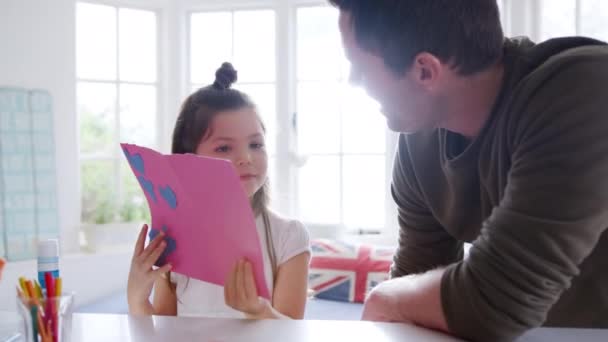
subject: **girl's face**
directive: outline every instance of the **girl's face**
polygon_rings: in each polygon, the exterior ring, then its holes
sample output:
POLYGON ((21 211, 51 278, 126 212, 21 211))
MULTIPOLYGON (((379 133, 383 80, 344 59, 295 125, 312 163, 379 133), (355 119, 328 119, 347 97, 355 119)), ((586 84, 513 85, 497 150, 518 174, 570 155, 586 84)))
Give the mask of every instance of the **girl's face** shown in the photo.
POLYGON ((267 175, 268 159, 265 145, 264 130, 254 109, 246 107, 238 110, 221 112, 213 118, 210 124, 208 135, 201 141, 196 150, 196 154, 229 160, 233 163, 240 178, 241 184, 248 197, 252 197, 262 186, 266 181, 267 175))

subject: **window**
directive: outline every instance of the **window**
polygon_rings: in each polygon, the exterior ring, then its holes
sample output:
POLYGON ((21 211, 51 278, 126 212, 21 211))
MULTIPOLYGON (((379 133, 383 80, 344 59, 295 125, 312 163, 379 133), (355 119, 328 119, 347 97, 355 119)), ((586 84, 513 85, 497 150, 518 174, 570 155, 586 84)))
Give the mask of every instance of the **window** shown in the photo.
POLYGON ((269 9, 244 9, 194 12, 190 15, 189 32, 190 89, 193 91, 212 82, 215 71, 223 61, 232 61, 239 72, 239 80, 235 87, 248 93, 257 104, 269 132, 267 139, 270 162, 271 185, 275 207, 278 201, 291 201, 282 208, 295 208, 289 213, 308 223, 326 226, 352 226, 358 228, 380 228, 384 225, 385 213, 386 176, 385 125, 377 104, 371 101, 361 89, 354 89, 346 83, 349 66, 343 55, 337 24, 337 12, 334 8, 325 5, 313 7, 292 7, 296 19, 280 29, 295 33, 296 44, 287 44, 276 40, 276 11, 269 9), (277 126, 277 114, 291 116, 288 108, 277 108, 277 47, 280 43, 282 48, 292 49, 286 55, 295 59, 281 62, 293 66, 287 72, 296 75, 290 83, 279 85, 284 89, 281 94, 294 100, 287 106, 295 109, 295 115, 287 120, 295 130, 277 126), (303 163, 291 163, 288 170, 274 168, 278 144, 296 146, 294 151, 303 163), (295 182, 282 182, 285 186, 278 188, 278 178, 284 179, 294 175, 295 182), (319 189, 323 189, 323 196, 319 196, 319 189))
POLYGON ((276 158, 276 137, 277 133, 276 116, 276 62, 275 11, 266 9, 247 10, 195 12, 190 15, 189 63, 190 67, 190 89, 193 91, 213 83, 216 71, 222 63, 227 61, 233 63, 238 72, 238 81, 233 87, 248 94, 256 104, 269 134, 266 138, 267 149, 269 156, 269 167, 270 183, 274 184, 275 175, 274 162, 276 158))
POLYGON ((368 97, 362 89, 348 85, 349 63, 345 60, 337 26, 338 12, 332 7, 298 7, 296 18, 296 58, 297 62, 296 76, 297 141, 298 153, 305 157, 305 164, 298 170, 297 195, 298 218, 312 224, 348 227, 358 229, 381 229, 385 223, 385 196, 388 189, 386 182, 386 124, 379 111, 379 105, 368 97))
POLYGON ((79 149, 81 173, 81 219, 83 223, 103 224, 112 222, 149 221, 147 203, 120 150, 119 143, 128 142, 153 148, 157 147, 158 78, 157 15, 154 11, 79 2, 76 7, 77 80, 77 106, 80 132, 79 149))
POLYGON ((504 19, 505 21, 504 12, 505 12, 504 10, 506 6, 505 5, 505 0, 497 0, 497 3, 499 10, 501 18, 501 21, 504 27, 504 19))
POLYGON ((608 26, 605 24, 608 19, 608 2, 601 0, 541 0, 539 20, 541 40, 562 36, 568 36, 581 35, 603 40, 608 40, 608 26))

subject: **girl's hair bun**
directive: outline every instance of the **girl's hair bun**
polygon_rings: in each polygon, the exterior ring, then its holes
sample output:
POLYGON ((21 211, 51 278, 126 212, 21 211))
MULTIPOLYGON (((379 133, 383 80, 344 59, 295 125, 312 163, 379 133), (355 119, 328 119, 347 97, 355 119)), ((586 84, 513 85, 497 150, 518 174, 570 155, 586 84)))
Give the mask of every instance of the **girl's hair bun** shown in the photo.
POLYGON ((229 89, 233 83, 237 82, 237 72, 234 68, 232 64, 228 62, 224 62, 219 69, 215 72, 215 80, 213 86, 220 89, 229 89))

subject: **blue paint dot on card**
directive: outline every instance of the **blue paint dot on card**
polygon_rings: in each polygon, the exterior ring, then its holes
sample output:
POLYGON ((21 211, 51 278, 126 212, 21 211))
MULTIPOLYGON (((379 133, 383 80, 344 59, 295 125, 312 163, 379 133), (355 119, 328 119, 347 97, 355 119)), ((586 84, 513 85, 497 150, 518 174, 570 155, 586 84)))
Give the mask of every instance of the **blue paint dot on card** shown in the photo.
POLYGON ((168 229, 167 226, 163 225, 162 230, 164 234, 165 232, 165 240, 167 244, 167 246, 165 250, 165 254, 167 254, 167 255, 171 253, 175 250, 176 246, 176 241, 172 237, 167 234, 168 229))
POLYGON ((176 242, 173 238, 169 238, 165 241, 167 241, 167 246, 165 251, 167 255, 168 255, 175 251, 176 247, 176 242))
POLYGON ((150 241, 157 237, 159 233, 159 231, 153 228, 151 229, 150 229, 148 233, 148 238, 149 236, 150 241))
MULTIPOLYGON (((167 244, 165 249, 158 259, 155 264, 157 266, 164 266, 167 262, 167 258, 170 254, 174 252, 176 248, 176 241, 169 235, 165 235, 164 240, 167 244)), ((153 228, 149 232, 148 237, 149 235, 150 241, 151 241, 159 235, 160 230, 153 228)), ((166 234, 168 228, 163 225, 161 230, 166 234)))
POLYGON ((123 151, 130 165, 141 174, 145 174, 145 168, 144 161, 141 155, 137 153, 132 155, 126 148, 123 148, 123 151))
POLYGON ((159 192, 161 196, 165 201, 172 209, 176 209, 177 205, 177 199, 175 193, 170 186, 162 187, 163 186, 159 187, 159 192))
POLYGON ((146 179, 142 176, 138 176, 137 178, 145 192, 147 192, 151 198, 152 198, 155 203, 157 202, 156 194, 154 190, 154 186, 152 182, 146 179))

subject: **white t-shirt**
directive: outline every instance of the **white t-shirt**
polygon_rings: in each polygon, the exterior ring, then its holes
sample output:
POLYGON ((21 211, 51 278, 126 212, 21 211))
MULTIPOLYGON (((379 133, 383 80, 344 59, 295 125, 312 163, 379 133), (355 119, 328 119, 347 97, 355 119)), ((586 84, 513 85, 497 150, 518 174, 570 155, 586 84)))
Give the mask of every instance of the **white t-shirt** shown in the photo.
MULTIPOLYGON (((224 301, 224 288, 220 286, 184 276, 185 275, 171 272, 171 282, 176 285, 177 305, 177 316, 193 316, 237 318, 245 318, 244 314, 227 306, 224 301)), ((271 236, 274 245, 277 267, 303 252, 310 252, 310 244, 308 232, 301 222, 284 218, 273 212, 269 211, 269 219, 271 230, 271 236)), ((272 266, 267 248, 263 219, 261 215, 256 218, 256 225, 263 255, 265 280, 269 287, 269 291, 272 296, 273 285, 272 266)))

